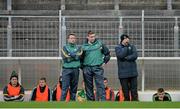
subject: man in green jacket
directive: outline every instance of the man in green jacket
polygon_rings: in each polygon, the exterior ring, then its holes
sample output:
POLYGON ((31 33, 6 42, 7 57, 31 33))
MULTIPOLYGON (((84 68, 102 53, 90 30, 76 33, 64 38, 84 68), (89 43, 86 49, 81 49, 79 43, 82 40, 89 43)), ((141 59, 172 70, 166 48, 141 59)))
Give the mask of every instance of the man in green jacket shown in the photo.
POLYGON ((85 84, 85 88, 86 92, 87 100, 94 101, 95 99, 93 89, 93 77, 95 80, 95 82, 97 90, 97 97, 101 99, 98 99, 101 101, 105 101, 105 89, 103 81, 104 77, 103 76, 104 72, 103 65, 107 63, 110 59, 110 52, 108 48, 99 40, 98 41, 95 37, 95 34, 91 31, 89 31, 88 34, 87 39, 87 43, 83 44, 82 48, 83 48, 82 62, 83 68, 83 75, 85 84))
POLYGON ((61 101, 65 101, 67 94, 69 87, 70 89, 70 100, 75 101, 78 84, 79 76, 80 61, 80 57, 82 53, 82 49, 76 45, 76 38, 75 34, 69 34, 67 38, 68 43, 63 47, 62 52, 63 63, 62 78, 62 92, 61 101))

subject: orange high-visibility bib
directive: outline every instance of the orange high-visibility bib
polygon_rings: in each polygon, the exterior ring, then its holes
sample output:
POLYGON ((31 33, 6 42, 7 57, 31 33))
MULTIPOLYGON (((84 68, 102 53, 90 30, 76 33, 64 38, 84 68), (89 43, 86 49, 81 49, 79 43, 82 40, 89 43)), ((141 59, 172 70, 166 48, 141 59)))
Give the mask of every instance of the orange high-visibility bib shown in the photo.
POLYGON ((7 89, 9 97, 10 96, 15 96, 19 95, 20 91, 20 85, 17 87, 13 87, 12 85, 8 84, 7 89))
POLYGON ((36 99, 34 100, 39 101, 48 101, 48 86, 46 84, 46 87, 44 91, 44 92, 41 93, 40 90, 40 86, 38 84, 36 94, 36 99))

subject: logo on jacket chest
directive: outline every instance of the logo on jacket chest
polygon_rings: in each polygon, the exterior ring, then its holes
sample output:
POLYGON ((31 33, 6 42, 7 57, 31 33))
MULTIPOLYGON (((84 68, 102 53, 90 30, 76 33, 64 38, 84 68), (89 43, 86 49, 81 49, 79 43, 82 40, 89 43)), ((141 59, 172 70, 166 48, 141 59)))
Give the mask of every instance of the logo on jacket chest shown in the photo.
POLYGON ((131 47, 129 45, 128 50, 131 50, 131 47))

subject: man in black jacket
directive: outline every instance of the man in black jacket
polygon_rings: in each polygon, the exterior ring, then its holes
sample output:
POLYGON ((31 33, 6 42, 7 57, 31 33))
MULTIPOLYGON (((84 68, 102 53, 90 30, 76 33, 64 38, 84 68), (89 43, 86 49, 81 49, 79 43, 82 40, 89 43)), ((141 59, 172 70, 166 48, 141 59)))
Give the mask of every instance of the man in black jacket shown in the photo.
POLYGON ((124 35, 121 35, 121 41, 120 43, 115 49, 117 59, 118 69, 118 74, 119 78, 122 88, 123 94, 124 92, 125 101, 130 101, 129 91, 131 93, 132 99, 130 100, 135 101, 139 100, 138 99, 137 86, 137 78, 138 74, 137 69, 136 60, 138 56, 137 54, 136 47, 133 45, 129 43, 129 37, 130 36, 122 34, 124 35))

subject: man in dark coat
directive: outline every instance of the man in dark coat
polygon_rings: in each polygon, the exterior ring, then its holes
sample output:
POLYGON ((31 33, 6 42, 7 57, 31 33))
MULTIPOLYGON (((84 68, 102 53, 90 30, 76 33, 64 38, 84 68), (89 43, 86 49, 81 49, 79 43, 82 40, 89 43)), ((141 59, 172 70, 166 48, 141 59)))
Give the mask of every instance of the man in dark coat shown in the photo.
POLYGON ((129 91, 131 93, 132 99, 130 100, 135 101, 139 100, 138 99, 137 86, 137 78, 138 74, 137 69, 136 60, 138 56, 137 54, 136 47, 133 45, 129 43, 129 37, 130 36, 122 34, 124 35, 121 35, 121 40, 120 44, 116 47, 115 48, 116 55, 117 59, 118 69, 118 74, 119 78, 122 88, 124 95, 125 101, 130 101, 129 91))

